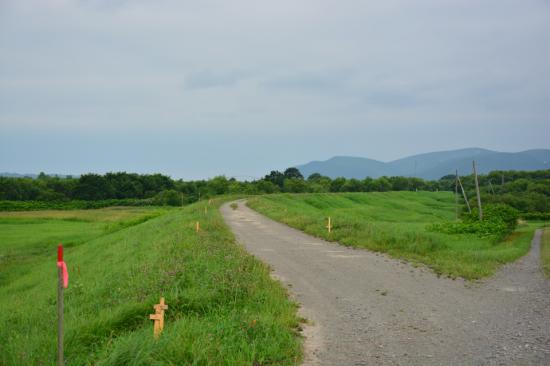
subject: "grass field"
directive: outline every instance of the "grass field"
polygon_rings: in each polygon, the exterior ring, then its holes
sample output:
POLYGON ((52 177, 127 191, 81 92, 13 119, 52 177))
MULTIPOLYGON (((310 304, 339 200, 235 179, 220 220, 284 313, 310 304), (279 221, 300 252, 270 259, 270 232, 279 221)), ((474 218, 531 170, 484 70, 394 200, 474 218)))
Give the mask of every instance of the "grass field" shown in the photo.
POLYGON ((65 352, 67 365, 205 365, 216 364, 239 365, 293 365, 301 360, 301 340, 297 333, 300 324, 296 314, 296 305, 288 300, 284 288, 270 278, 268 269, 237 245, 215 208, 217 201, 205 215, 203 202, 180 209, 124 208, 78 211, 52 211, 0 213, 0 365, 51 365, 55 363, 56 345, 56 245, 60 240, 66 247, 65 259, 68 265, 70 280, 65 295, 65 352), (161 296, 165 296, 168 306, 165 330, 158 341, 154 341, 149 316, 161 296), (194 229, 196 220, 201 221, 201 231, 197 234, 194 229))
POLYGON ((0 212, 0 286, 10 282, 10 279, 19 277, 21 273, 25 273, 34 265, 44 260, 47 256, 52 254, 51 248, 56 246, 61 240, 66 248, 76 246, 97 237, 147 220, 162 214, 166 210, 158 208, 107 208, 95 210, 54 211, 36 211, 0 212))
POLYGON ((550 278, 550 228, 546 227, 543 233, 541 252, 541 260, 543 269, 546 276, 550 278))
POLYGON ((391 256, 425 264, 432 268, 435 272, 453 277, 463 277, 467 279, 477 279, 493 274, 500 265, 514 260, 527 253, 536 225, 522 224, 509 238, 499 243, 470 234, 452 235, 430 231, 426 228, 431 224, 455 219, 454 196, 448 192, 390 192, 380 193, 367 193, 317 194, 304 194, 298 195, 284 194, 255 197, 247 200, 250 207, 274 219, 318 237, 333 241, 337 241, 343 245, 368 249, 387 253, 391 256), (328 234, 326 224, 330 215, 333 225, 332 233, 328 234))

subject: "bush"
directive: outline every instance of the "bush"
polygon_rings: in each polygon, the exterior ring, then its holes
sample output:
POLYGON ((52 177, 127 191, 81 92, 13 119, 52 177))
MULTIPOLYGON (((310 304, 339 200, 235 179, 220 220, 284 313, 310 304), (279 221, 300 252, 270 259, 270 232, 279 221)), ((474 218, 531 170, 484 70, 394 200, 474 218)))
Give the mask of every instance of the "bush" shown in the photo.
POLYGON ((521 212, 520 217, 526 220, 542 220, 540 221, 550 220, 550 212, 530 212, 528 213, 522 213, 521 212))
POLYGON ((307 192, 307 187, 308 189, 307 183, 302 179, 294 178, 290 178, 284 180, 283 188, 285 192, 296 193, 300 193, 307 192))
POLYGON ((156 195, 153 200, 154 201, 156 205, 160 205, 165 206, 163 205, 174 206, 178 206, 182 205, 182 194, 174 190, 163 190, 156 195))
POLYGON ((478 236, 485 237, 493 236, 497 239, 501 239, 515 230, 519 216, 519 212, 514 208, 504 204, 489 204, 484 207, 483 212, 484 213, 482 222, 479 220, 479 216, 477 208, 472 210, 472 212, 463 216, 463 221, 458 223, 448 222, 429 226, 430 230, 451 234, 477 234, 478 236))
MULTIPOLYGON (((517 226, 517 221, 519 217, 519 212, 511 206, 504 204, 487 204, 483 209, 483 221, 493 223, 504 224, 508 232, 512 232, 517 226)), ((464 222, 470 223, 474 223, 479 222, 479 216, 478 209, 474 208, 471 213, 464 217, 464 222)))

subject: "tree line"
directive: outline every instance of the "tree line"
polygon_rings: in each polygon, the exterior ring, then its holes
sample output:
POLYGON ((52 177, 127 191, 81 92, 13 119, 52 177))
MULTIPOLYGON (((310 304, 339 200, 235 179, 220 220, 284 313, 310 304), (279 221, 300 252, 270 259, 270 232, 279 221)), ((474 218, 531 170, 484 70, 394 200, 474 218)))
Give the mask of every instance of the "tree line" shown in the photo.
POLYGON ((272 171, 262 179, 250 181, 241 181, 223 176, 218 176, 208 180, 198 180, 190 181, 176 180, 161 174, 138 174, 122 172, 101 174, 85 174, 77 178, 50 176, 42 173, 36 178, 24 178, 0 177, 0 200, 29 201, 58 201, 77 200, 92 201, 116 199, 150 199, 176 192, 179 204, 183 195, 185 203, 194 202, 200 199, 226 194, 266 194, 286 192, 291 193, 322 192, 359 192, 405 190, 440 190, 438 181, 426 181, 418 178, 396 177, 383 177, 376 179, 367 178, 363 180, 340 178, 333 179, 316 173, 305 179, 297 168, 288 168, 284 172, 272 171))
MULTIPOLYGON (((109 201, 113 204, 141 204, 180 205, 195 202, 201 199, 226 194, 242 194, 305 193, 344 192, 428 191, 454 191, 456 176, 452 175, 445 176, 438 180, 425 180, 420 178, 400 176, 358 179, 341 177, 333 179, 315 172, 305 179, 298 169, 292 167, 282 171, 272 171, 261 179, 250 181, 241 181, 223 176, 218 176, 208 180, 197 180, 191 181, 175 180, 163 174, 138 174, 122 172, 99 174, 85 174, 77 178, 62 178, 41 173, 36 179, 24 178, 0 177, 0 200, 11 201, 65 202, 69 201, 109 201)), ((522 171, 495 171, 488 174, 479 176, 483 202, 492 203, 505 203, 523 212, 550 212, 550 170, 528 172, 522 171)), ((460 177, 468 198, 474 204, 475 197, 473 175, 460 177)))

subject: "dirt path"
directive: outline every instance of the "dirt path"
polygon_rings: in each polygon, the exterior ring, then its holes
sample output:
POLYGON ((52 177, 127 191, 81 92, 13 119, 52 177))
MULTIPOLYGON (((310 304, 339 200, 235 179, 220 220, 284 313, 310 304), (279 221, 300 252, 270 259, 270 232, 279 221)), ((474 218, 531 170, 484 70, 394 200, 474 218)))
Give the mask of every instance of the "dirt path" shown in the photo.
POLYGON ((303 305, 302 313, 315 324, 307 330, 306 364, 319 365, 371 365, 375 364, 426 365, 550 365, 550 281, 543 279, 538 260, 541 231, 536 232, 531 253, 514 263, 506 266, 494 277, 482 283, 472 284, 463 281, 438 278, 428 270, 411 266, 383 255, 348 248, 312 237, 262 216, 239 202, 238 209, 234 210, 227 204, 221 208, 221 212, 241 243, 253 254, 273 267, 274 273, 290 290, 297 301, 303 305))

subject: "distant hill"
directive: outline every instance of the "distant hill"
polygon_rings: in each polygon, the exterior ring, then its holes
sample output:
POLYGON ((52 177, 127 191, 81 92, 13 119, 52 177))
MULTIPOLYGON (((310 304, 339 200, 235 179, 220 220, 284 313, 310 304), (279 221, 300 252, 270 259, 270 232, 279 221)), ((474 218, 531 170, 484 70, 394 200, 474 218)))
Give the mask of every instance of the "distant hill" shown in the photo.
POLYGON ((6 172, 0 172, 0 177, 20 178, 25 178, 23 177, 30 178, 36 178, 37 176, 37 174, 22 174, 6 172))
POLYGON ((472 170, 472 160, 476 161, 478 173, 487 173, 494 170, 539 170, 550 169, 550 150, 546 149, 529 150, 515 153, 501 152, 478 148, 467 148, 458 150, 435 152, 416 155, 389 162, 383 162, 367 158, 355 157, 337 156, 325 161, 315 161, 302 165, 296 166, 305 177, 316 172, 333 178, 341 177, 362 179, 368 177, 377 178, 381 176, 415 176, 420 178, 433 180, 449 174, 453 174, 457 168, 460 174, 470 174, 472 170))
MULTIPOLYGON (((28 173, 29 174, 24 174, 5 172, 0 172, 0 177, 22 178, 31 178, 36 179, 38 176, 38 174, 28 173)), ((80 177, 78 176, 80 175, 70 175, 52 174, 48 174, 48 176, 63 178, 71 177, 76 178, 80 177)))

